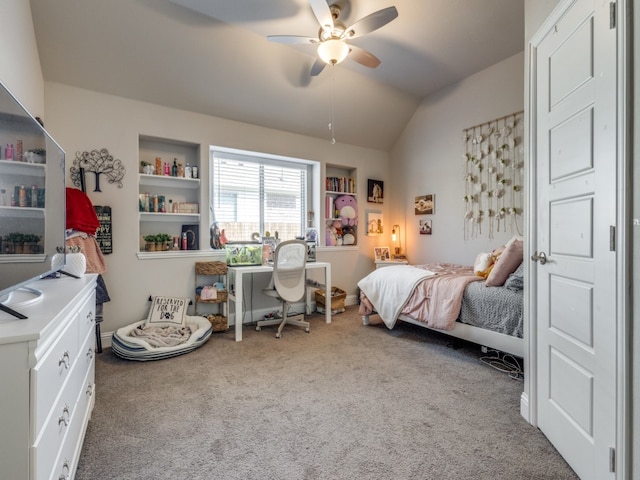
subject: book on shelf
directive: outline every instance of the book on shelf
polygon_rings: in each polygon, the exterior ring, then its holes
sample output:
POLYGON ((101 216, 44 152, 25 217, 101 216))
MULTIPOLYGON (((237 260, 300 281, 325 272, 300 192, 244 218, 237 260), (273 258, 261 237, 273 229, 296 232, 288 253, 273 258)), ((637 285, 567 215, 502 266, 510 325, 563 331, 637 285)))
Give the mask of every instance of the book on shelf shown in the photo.
POLYGON ((325 218, 333 218, 334 205, 334 201, 333 197, 329 196, 325 196, 325 218))
POLYGON ((327 191, 339 193, 349 193, 354 194, 356 193, 355 182, 354 178, 346 177, 326 177, 326 184, 325 188, 327 191))

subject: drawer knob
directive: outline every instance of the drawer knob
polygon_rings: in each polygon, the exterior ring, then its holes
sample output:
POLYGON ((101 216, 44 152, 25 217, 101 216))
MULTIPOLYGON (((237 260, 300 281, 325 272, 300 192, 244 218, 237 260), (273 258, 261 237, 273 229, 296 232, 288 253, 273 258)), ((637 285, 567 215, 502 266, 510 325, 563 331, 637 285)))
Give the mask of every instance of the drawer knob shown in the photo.
POLYGON ((92 359, 94 355, 94 351, 93 348, 90 347, 87 352, 86 355, 88 359, 92 359))
POLYGON ((93 313, 91 310, 89 313, 88 311, 86 318, 89 322, 90 324, 93 320, 93 313))
POLYGON ((94 395, 93 394, 94 385, 90 383, 91 384, 88 384, 86 392, 86 395, 90 396, 94 395))
POLYGON ((59 418, 58 422, 59 426, 60 424, 64 424, 65 427, 68 426, 70 417, 69 407, 65 403, 62 414, 59 418))
POLYGON ((59 366, 64 365, 64 368, 67 369, 69 368, 70 362, 70 358, 69 353, 66 349, 59 361, 59 366))

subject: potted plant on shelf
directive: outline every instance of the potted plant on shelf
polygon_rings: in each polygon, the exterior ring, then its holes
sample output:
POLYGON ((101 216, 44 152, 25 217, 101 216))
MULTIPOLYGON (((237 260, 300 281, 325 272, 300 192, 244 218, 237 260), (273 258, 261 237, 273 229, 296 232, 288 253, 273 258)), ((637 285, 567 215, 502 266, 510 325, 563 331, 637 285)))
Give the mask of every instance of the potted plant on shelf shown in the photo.
POLYGON ((161 233, 156 236, 156 250, 159 251, 164 251, 171 250, 171 243, 172 238, 171 236, 167 234, 161 233))
POLYGON ((150 164, 151 163, 144 161, 139 162, 141 166, 141 170, 143 174, 153 175, 155 171, 155 170, 154 166, 150 164))
POLYGON ((162 233, 156 234, 143 236, 143 240, 145 241, 145 251, 165 251, 171 249, 171 245, 172 237, 167 234, 162 233))
POLYGON ((152 235, 147 235, 143 236, 143 240, 145 241, 145 251, 150 251, 148 252, 156 251, 156 237, 158 237, 154 234, 152 235))
POLYGON ((16 232, 11 232, 13 233, 6 234, 4 238, 4 253, 9 254, 23 254, 24 234, 16 232))
POLYGON ((36 254, 40 253, 40 248, 39 244, 40 240, 40 236, 35 234, 25 234, 23 240, 23 254, 36 254))
POLYGON ((33 149, 28 149, 23 155, 23 159, 28 163, 32 163, 41 164, 45 163, 46 154, 46 150, 41 148, 37 148, 33 149))

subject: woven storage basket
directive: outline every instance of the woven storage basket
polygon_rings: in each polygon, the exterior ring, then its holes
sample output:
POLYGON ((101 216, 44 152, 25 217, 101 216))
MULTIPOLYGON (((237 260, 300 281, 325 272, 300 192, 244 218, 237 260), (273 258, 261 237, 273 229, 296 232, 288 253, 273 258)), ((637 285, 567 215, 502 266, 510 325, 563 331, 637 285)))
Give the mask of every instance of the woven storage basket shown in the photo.
POLYGON ((213 261, 209 262, 195 262, 195 269, 196 275, 226 275, 228 266, 225 262, 217 261, 213 261))
MULTIPOLYGON (((331 302, 331 310, 340 310, 345 308, 346 292, 336 287, 332 287, 330 296, 331 302)), ((317 306, 322 308, 326 308, 326 294, 325 290, 316 290, 315 295, 316 302, 317 306)))
POLYGON ((228 330, 228 326, 227 317, 222 315, 216 314, 210 314, 206 317, 212 325, 212 332, 225 332, 228 330))
POLYGON ((206 304, 212 304, 221 303, 226 301, 228 296, 228 292, 225 290, 217 290, 217 295, 216 299, 208 300, 202 300, 200 296, 201 295, 196 295, 196 302, 206 304))

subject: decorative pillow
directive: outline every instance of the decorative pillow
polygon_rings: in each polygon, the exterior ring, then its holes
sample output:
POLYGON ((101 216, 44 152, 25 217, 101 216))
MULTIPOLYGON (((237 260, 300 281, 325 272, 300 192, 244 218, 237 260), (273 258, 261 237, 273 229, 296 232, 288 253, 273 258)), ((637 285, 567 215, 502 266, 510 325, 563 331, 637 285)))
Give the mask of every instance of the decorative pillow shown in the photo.
POLYGON ((186 314, 190 299, 186 298, 165 297, 159 296, 153 296, 150 310, 145 324, 162 327, 171 326, 186 326, 186 314))
POLYGON ((489 274, 491 270, 494 263, 494 256, 490 253, 481 252, 476 258, 474 265, 474 274, 483 278, 486 278, 489 274))
POLYGON ((522 263, 523 257, 523 242, 519 240, 515 240, 510 244, 498 258, 489 275, 486 281, 486 286, 502 286, 510 274, 514 272, 518 266, 522 263))
POLYGON ((515 235, 505 244, 505 248, 509 246, 517 240, 522 242, 523 240, 523 236, 519 235, 515 235))
POLYGON ((507 279, 504 284, 504 287, 511 290, 523 290, 524 284, 524 263, 522 262, 518 267, 507 279))

